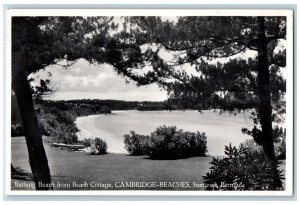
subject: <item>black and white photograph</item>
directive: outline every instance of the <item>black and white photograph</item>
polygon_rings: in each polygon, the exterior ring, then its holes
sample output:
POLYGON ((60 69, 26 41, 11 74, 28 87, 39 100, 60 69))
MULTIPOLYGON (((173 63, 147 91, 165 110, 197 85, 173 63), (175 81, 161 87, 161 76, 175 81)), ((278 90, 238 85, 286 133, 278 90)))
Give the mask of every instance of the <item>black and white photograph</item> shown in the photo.
POLYGON ((293 14, 292 10, 126 10, 24 10, 10 10, 7 19, 9 42, 7 50, 9 70, 6 96, 9 98, 7 148, 8 193, 13 195, 28 194, 72 194, 76 195, 95 194, 126 194, 225 195, 291 195, 293 187, 293 14))

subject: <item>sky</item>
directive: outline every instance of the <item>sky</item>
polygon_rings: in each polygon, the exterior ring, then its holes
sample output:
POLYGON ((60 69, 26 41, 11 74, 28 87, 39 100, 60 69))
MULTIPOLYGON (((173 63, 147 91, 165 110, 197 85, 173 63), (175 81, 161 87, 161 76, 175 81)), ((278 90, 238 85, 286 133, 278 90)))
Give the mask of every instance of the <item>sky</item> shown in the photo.
POLYGON ((111 65, 105 64, 96 66, 90 64, 83 59, 79 59, 78 61, 67 69, 57 65, 48 67, 30 76, 36 80, 32 84, 38 84, 39 80, 49 78, 51 82, 51 87, 58 91, 47 97, 47 99, 54 100, 88 99, 113 99, 131 101, 162 101, 167 99, 167 92, 158 87, 158 85, 154 84, 138 87, 132 82, 126 84, 126 79, 129 80, 129 78, 119 75, 116 73, 111 65), (48 75, 50 71, 51 76, 48 75))

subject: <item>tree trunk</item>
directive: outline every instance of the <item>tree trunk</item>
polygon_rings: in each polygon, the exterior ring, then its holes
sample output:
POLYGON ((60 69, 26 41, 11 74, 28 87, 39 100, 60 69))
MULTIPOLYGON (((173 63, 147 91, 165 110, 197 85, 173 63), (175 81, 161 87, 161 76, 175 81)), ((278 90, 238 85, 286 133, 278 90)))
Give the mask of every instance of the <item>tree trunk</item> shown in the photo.
POLYGON ((51 183, 50 171, 49 169, 47 157, 44 148, 40 131, 33 104, 31 89, 29 83, 27 79, 26 68, 26 60, 21 52, 14 52, 12 56, 12 63, 13 79, 12 83, 13 89, 16 95, 24 129, 25 137, 29 155, 29 160, 35 184, 37 190, 48 190, 51 183))
POLYGON ((267 46, 268 42, 265 33, 265 26, 264 17, 258 17, 259 32, 258 39, 258 82, 259 100, 260 98, 259 107, 259 112, 258 110, 260 122, 262 129, 262 144, 263 148, 266 158, 273 161, 275 160, 274 145, 272 134, 272 110, 271 103, 270 82, 269 65, 267 51, 267 46))

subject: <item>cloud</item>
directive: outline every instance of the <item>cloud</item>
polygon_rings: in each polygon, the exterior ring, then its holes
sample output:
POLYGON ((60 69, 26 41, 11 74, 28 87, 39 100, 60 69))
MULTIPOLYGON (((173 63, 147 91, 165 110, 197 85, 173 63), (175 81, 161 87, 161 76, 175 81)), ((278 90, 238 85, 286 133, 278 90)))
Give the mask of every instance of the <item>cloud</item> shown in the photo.
POLYGON ((48 67, 41 71, 30 76, 35 79, 34 84, 38 83, 40 79, 50 78, 51 84, 54 88, 58 88, 58 91, 48 98, 56 100, 80 99, 84 98, 103 99, 142 100, 167 100, 167 93, 159 88, 156 84, 145 86, 137 87, 134 82, 126 83, 126 79, 129 80, 129 78, 119 75, 116 72, 111 65, 105 64, 97 66, 89 64, 86 60, 81 59, 67 69, 57 65, 48 67), (51 75, 49 78, 49 71, 51 75))

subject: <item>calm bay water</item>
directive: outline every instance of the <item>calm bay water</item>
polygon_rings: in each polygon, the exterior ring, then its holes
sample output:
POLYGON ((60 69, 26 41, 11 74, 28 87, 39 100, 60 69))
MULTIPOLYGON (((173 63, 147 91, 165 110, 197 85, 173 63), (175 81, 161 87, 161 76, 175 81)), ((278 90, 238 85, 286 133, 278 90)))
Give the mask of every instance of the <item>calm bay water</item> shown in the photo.
POLYGON ((123 138, 124 134, 128 134, 132 130, 139 134, 146 134, 148 135, 161 125, 174 125, 179 129, 187 131, 197 132, 195 131, 205 132, 207 136, 207 140, 208 154, 213 155, 224 155, 224 147, 231 142, 234 145, 238 145, 251 137, 242 134, 241 129, 244 127, 251 128, 252 123, 247 114, 239 114, 235 116, 227 113, 221 114, 211 111, 203 111, 203 115, 197 111, 141 111, 131 110, 129 111, 114 111, 109 115, 94 115, 77 118, 75 122, 80 131, 78 134, 79 139, 94 137, 98 137, 104 139, 108 145, 108 152, 117 153, 127 153, 124 147, 123 138))

